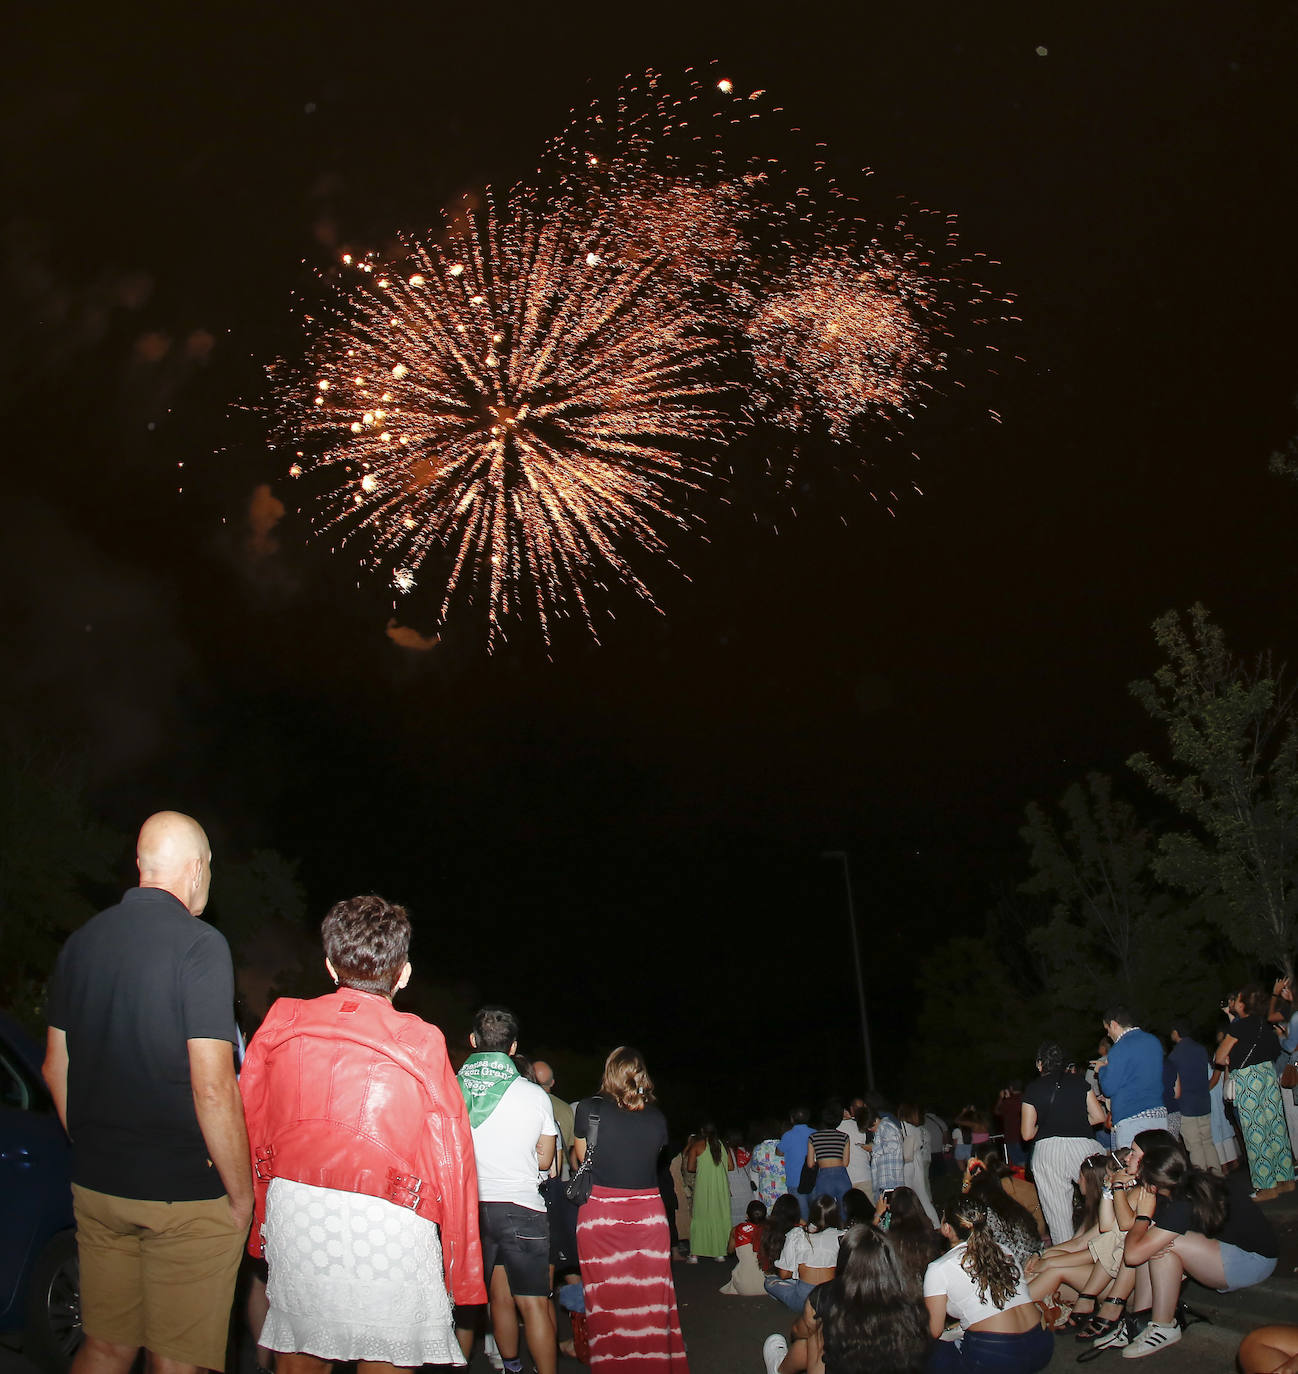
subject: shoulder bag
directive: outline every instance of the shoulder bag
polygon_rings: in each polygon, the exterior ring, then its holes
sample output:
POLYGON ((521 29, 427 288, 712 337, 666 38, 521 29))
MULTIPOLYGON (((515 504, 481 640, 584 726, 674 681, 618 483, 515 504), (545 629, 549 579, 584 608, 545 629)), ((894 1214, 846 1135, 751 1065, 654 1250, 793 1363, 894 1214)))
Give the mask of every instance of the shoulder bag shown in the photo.
POLYGON ((599 1120, 598 1098, 589 1113, 585 1154, 578 1170, 568 1181, 564 1189, 565 1196, 573 1203, 579 1206, 585 1203, 590 1197, 594 1184, 593 1179, 599 1120))

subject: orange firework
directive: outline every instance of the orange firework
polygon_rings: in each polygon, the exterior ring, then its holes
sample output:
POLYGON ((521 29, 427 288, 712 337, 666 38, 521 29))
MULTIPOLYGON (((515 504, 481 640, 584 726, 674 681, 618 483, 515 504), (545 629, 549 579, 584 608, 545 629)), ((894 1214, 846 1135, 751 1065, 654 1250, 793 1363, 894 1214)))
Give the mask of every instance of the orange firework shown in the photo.
POLYGON ((834 438, 845 439, 855 423, 904 414, 926 372, 940 366, 922 319, 933 303, 927 283, 878 250, 857 257, 843 250, 829 250, 796 267, 759 302, 746 327, 754 367, 770 421, 802 429, 820 417, 834 438))
POLYGON ((708 471, 710 450, 726 432, 710 367, 718 349, 697 312, 665 290, 652 262, 624 264, 588 219, 566 203, 545 210, 521 191, 476 218, 459 215, 440 245, 413 244, 407 270, 377 269, 366 260, 339 303, 338 319, 310 347, 306 375, 282 390, 303 469, 329 472, 321 523, 346 537, 364 536, 400 591, 412 589, 430 553, 445 551, 443 616, 462 584, 485 586, 491 643, 527 596, 548 640, 553 616, 574 607, 593 629, 589 586, 607 574, 652 602, 648 587, 630 565, 628 550, 663 551, 663 525, 687 525, 678 496, 708 471))

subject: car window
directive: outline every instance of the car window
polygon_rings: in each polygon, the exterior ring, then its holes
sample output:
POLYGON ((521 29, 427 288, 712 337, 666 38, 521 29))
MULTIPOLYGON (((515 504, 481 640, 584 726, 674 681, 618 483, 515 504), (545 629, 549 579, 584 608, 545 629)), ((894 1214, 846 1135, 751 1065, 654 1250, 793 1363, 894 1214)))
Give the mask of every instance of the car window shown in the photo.
POLYGON ((0 1050, 0 1106, 28 1111, 32 1106, 32 1095, 24 1076, 3 1050, 0 1050))

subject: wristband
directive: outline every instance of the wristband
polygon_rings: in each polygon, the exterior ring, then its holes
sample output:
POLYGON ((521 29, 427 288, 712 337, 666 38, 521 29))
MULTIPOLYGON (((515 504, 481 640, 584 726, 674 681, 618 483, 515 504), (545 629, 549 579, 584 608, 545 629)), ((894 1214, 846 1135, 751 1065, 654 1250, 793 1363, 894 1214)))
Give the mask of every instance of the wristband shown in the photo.
POLYGON ((1105 1200, 1112 1201, 1114 1197, 1113 1187, 1107 1185, 1103 1185, 1101 1190, 1103 1199, 1105 1200))
POLYGON ((1143 1221, 1152 1224, 1154 1220, 1152 1216, 1142 1215, 1138 1214, 1134 1219, 1134 1221, 1143 1221))

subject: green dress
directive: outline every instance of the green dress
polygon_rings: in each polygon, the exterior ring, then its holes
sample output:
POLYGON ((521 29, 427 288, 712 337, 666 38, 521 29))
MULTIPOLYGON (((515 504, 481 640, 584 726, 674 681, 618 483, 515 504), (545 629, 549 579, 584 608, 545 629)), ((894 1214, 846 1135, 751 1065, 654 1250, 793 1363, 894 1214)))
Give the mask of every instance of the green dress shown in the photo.
POLYGON ((730 1201, 727 1166, 729 1156, 723 1146, 719 1165, 713 1158, 711 1148, 706 1145, 696 1162, 696 1176, 690 1237, 691 1254, 723 1258, 727 1252, 730 1232, 730 1201))

